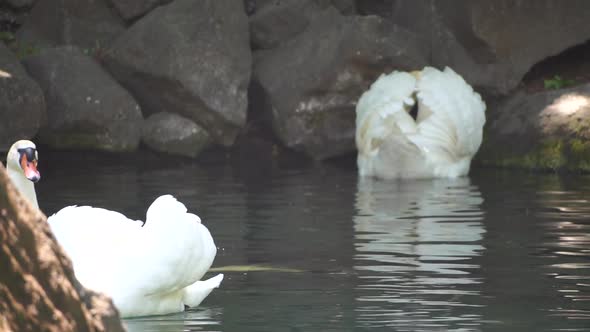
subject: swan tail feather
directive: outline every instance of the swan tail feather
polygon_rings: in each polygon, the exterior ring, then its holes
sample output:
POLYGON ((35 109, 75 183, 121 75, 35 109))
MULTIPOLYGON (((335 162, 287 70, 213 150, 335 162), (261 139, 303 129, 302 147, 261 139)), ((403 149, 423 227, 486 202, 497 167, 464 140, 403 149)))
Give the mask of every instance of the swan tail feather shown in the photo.
POLYGON ((224 274, 219 274, 214 277, 203 281, 197 281, 192 284, 184 289, 183 300, 184 304, 190 307, 196 307, 210 294, 212 290, 219 287, 224 277, 224 274))

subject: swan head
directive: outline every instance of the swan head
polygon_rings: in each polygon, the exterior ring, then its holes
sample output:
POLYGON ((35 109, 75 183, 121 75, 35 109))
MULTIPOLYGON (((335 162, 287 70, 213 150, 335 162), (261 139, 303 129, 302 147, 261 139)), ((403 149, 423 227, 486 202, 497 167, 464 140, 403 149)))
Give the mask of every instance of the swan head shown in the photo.
POLYGON ((11 146, 7 156, 7 169, 21 174, 29 180, 35 183, 40 180, 40 174, 37 169, 38 159, 38 153, 35 145, 33 142, 26 140, 19 140, 11 146))

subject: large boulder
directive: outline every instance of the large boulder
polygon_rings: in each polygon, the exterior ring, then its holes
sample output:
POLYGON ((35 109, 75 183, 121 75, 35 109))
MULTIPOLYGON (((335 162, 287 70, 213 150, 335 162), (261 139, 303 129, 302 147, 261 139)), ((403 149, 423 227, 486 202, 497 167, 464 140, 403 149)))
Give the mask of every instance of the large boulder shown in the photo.
POLYGON ((312 19, 317 13, 330 6, 335 5, 341 12, 350 13, 354 12, 355 5, 353 1, 299 0, 275 0, 258 3, 255 11, 250 17, 250 28, 251 42, 254 48, 263 49, 273 48, 284 42, 288 41, 306 29, 312 19))
POLYGON ((7 3, 14 8, 18 8, 29 7, 33 5, 37 0, 6 0, 7 3))
POLYGON ((142 131, 142 141, 149 147, 159 152, 196 158, 202 150, 210 143, 210 138, 206 131, 189 119, 173 113, 165 112, 160 112, 149 116, 144 123, 142 131))
POLYGON ((409 70, 420 69, 426 64, 425 53, 415 41, 416 37, 411 33, 379 17, 374 16, 362 17, 343 16, 335 9, 330 7, 315 16, 307 29, 292 40, 275 49, 261 51, 256 54, 252 100, 252 110, 263 110, 271 122, 274 132, 286 146, 306 153, 316 159, 322 159, 354 151, 355 117, 355 108, 358 98, 380 74, 394 69, 409 70))
POLYGON ((43 0, 36 3, 27 19, 17 32, 17 39, 21 47, 26 47, 34 50, 61 45, 74 45, 89 51, 96 51, 105 47, 114 37, 119 35, 124 29, 123 21, 109 9, 104 0, 53 0, 49 1, 43 0))
POLYGON ((394 1, 392 18, 395 22, 415 32, 423 38, 423 44, 430 46, 431 64, 437 66, 450 66, 478 90, 492 94, 506 94, 517 86, 525 74, 538 62, 546 58, 557 54, 572 46, 582 43, 590 39, 590 27, 586 19, 590 14, 590 2, 583 0, 564 1, 556 0, 523 1, 501 0, 496 1, 472 0, 444 1, 428 0, 394 1))
POLYGON ((36 82, 30 78, 16 57, 4 44, 0 42, 0 106, 0 147, 0 151, 7 151, 13 143, 17 140, 25 138, 32 138, 45 121, 45 104, 43 92, 36 82))
POLYGON ((43 50, 40 54, 24 59, 24 63, 31 76, 36 79, 44 91, 47 104, 47 126, 41 128, 39 138, 41 142, 56 148, 76 148, 112 151, 123 151, 134 150, 139 146, 143 118, 139 107, 131 95, 124 89, 90 57, 75 47, 61 47, 43 50))
POLYGON ((277 46, 281 43, 289 40, 304 30, 309 24, 311 19, 321 8, 317 1, 313 0, 288 0, 284 1, 271 2, 260 8, 250 17, 250 33, 252 46, 255 48, 264 49, 273 48, 277 46))
POLYGON ((247 104, 247 90, 250 79, 251 55, 249 46, 248 23, 242 0, 177 0, 168 5, 159 7, 140 19, 115 41, 105 58, 106 66, 118 80, 134 94, 146 115, 164 111, 177 113, 193 120, 208 131, 216 142, 228 146, 233 143, 238 132, 245 125, 247 104))
POLYGON ((489 118, 485 130, 484 141, 476 160, 485 165, 538 169, 590 171, 590 83, 573 88, 529 93, 521 92, 490 106, 489 118))
POLYGON ((0 163, 0 244, 0 265, 2 269, 0 276, 0 331, 106 331, 113 332, 124 331, 117 312, 110 299, 106 297, 83 288, 75 278, 71 262, 53 237, 45 217, 40 211, 32 207, 16 190, 9 179, 4 168, 0 163))
POLYGON ((122 17, 126 20, 132 20, 137 18, 147 13, 151 10, 159 5, 165 4, 174 1, 172 0, 110 0, 110 2, 117 10, 121 17, 122 17))

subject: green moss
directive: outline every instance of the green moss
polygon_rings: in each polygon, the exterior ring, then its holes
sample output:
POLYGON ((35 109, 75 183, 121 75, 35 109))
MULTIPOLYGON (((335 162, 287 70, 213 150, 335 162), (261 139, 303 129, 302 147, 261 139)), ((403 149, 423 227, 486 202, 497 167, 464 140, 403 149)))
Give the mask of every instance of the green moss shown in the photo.
POLYGON ((590 140, 574 139, 569 140, 569 157, 571 164, 575 165, 575 168, 586 172, 590 172, 590 140))
POLYGON ((576 82, 573 80, 569 79, 565 79, 558 75, 556 75, 552 78, 544 80, 544 85, 545 89, 560 89, 574 85, 576 82))
POLYGON ((587 135, 589 131, 590 127, 590 119, 586 118, 579 118, 576 120, 572 120, 568 122, 567 128, 577 137, 582 137, 587 135))
POLYGON ((500 163, 501 166, 514 167, 532 169, 550 169, 555 170, 563 167, 566 163, 566 159, 563 150, 563 144, 561 140, 549 140, 541 143, 540 145, 529 152, 522 155, 516 155, 500 157, 497 159, 500 163))
POLYGON ((110 152, 122 152, 135 150, 136 147, 128 144, 124 145, 112 141, 107 134, 93 133, 92 132, 86 133, 80 133, 71 131, 73 132, 66 132, 58 134, 48 134, 42 136, 44 142, 54 148, 63 149, 63 148, 86 149, 100 150, 110 152))
POLYGON ((551 170, 557 171, 561 170, 590 172, 590 140, 585 140, 577 138, 573 139, 552 138, 548 138, 542 141, 528 152, 523 154, 517 154, 506 152, 499 152, 491 153, 488 151, 480 160, 482 164, 486 165, 515 168, 551 170))

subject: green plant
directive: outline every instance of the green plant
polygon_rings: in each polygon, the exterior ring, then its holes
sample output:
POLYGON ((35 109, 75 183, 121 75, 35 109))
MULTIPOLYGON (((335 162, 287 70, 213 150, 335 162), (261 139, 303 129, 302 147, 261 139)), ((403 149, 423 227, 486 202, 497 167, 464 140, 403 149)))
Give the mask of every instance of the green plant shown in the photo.
POLYGON ((544 85, 545 89, 561 89, 575 84, 575 81, 566 79, 563 78, 556 74, 553 78, 544 80, 544 85))

